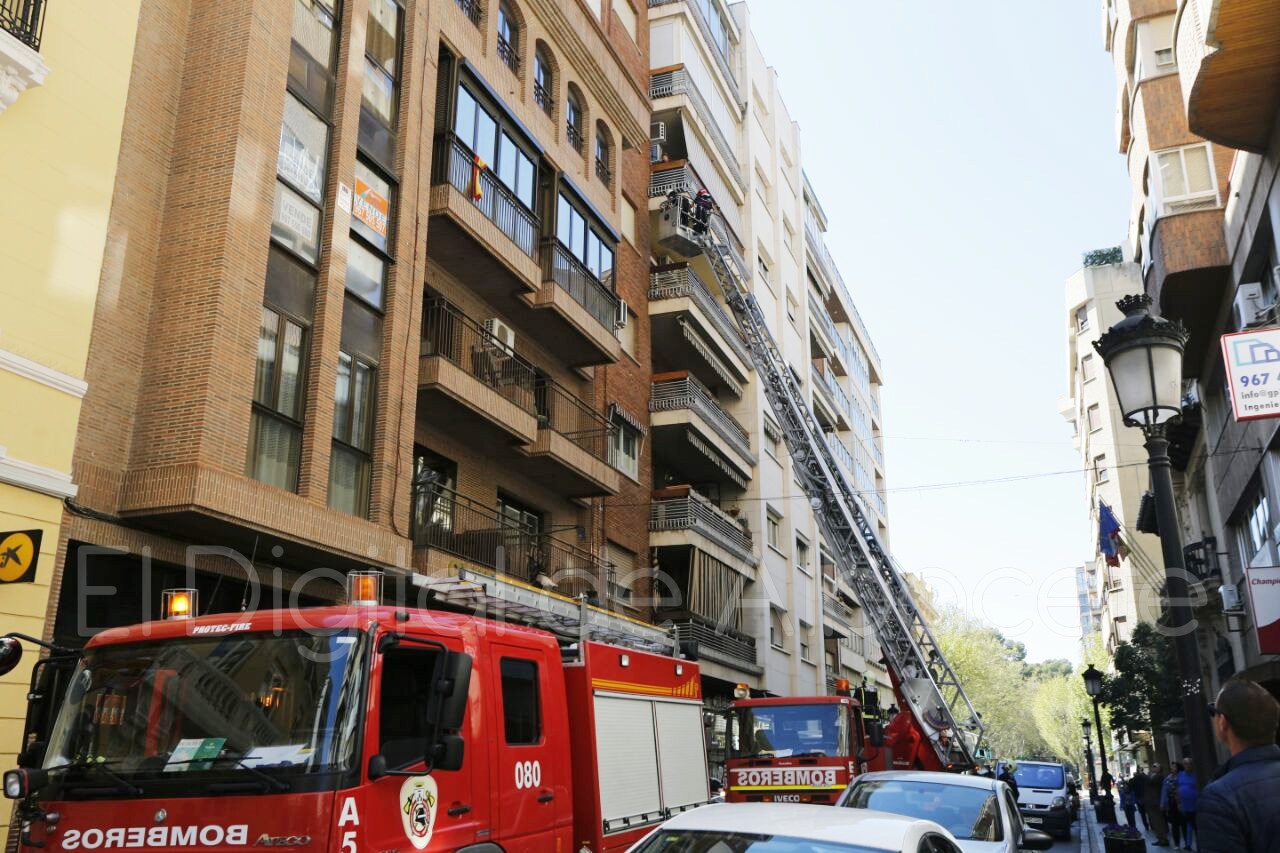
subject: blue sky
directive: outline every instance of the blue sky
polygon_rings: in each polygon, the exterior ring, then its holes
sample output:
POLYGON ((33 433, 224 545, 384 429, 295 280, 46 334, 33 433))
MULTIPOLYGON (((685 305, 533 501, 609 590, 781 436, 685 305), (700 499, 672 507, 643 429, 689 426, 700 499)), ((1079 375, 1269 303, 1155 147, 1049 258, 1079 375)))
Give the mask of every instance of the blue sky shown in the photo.
POLYGON ((1123 159, 1116 151, 1111 61, 1102 44, 1100 2, 1010 0, 1000 3, 904 3, 863 0, 749 0, 753 28, 767 60, 778 71, 783 98, 802 131, 802 161, 831 223, 827 241, 880 351, 886 383, 883 392, 892 551, 907 570, 922 570, 940 592, 1028 645, 1029 659, 1078 656, 1078 621, 1074 608, 1074 567, 1092 556, 1081 466, 1055 402, 1065 392, 1064 280, 1079 268, 1082 251, 1118 244, 1125 235, 1128 191, 1123 159), (920 486, 1049 473, 1071 473, 921 491, 920 486))

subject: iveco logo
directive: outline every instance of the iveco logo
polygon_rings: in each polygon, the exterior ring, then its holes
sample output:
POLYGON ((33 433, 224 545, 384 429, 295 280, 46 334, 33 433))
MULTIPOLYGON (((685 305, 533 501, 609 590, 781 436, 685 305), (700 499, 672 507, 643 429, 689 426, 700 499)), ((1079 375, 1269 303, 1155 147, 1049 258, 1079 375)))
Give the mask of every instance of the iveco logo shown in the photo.
POLYGON ((263 833, 255 841, 253 846, 272 847, 283 847, 304 846, 310 844, 312 839, 307 835, 273 836, 263 833))
POLYGON ((167 818, 167 811, 163 808, 157 810, 154 815, 154 819, 156 823, 160 823, 164 822, 167 818))

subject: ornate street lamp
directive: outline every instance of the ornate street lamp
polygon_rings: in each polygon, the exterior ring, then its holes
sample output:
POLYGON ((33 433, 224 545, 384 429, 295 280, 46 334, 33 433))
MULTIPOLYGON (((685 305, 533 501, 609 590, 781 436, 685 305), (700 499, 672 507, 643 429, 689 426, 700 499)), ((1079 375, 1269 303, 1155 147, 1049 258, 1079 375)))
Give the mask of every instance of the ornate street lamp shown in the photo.
POLYGON ((1095 784, 1094 790, 1096 790, 1096 779, 1094 772, 1091 738, 1091 724, 1087 718, 1082 718, 1081 722, 1085 760, 1088 779, 1095 784))
POLYGON ((1167 426, 1181 415, 1182 356, 1188 335, 1181 324, 1150 314, 1151 298, 1145 294, 1126 296, 1115 304, 1126 316, 1092 344, 1108 368, 1126 426, 1143 430, 1165 568, 1169 632, 1173 635, 1180 676, 1184 711, 1198 785, 1206 786, 1217 763, 1203 690, 1198 646, 1196 642, 1173 491, 1167 426))

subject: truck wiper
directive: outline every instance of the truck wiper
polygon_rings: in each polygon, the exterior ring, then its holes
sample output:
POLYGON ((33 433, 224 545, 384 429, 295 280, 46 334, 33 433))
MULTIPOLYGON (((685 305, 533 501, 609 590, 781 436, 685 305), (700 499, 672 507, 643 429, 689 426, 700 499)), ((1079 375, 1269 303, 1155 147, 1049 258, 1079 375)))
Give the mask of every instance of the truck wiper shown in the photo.
POLYGON ((261 779, 269 786, 279 792, 286 792, 290 790, 290 785, 286 782, 251 765, 244 762, 249 757, 247 753, 228 753, 212 757, 204 758, 194 758, 166 764, 167 767, 192 763, 196 761, 206 761, 210 762, 225 761, 236 761, 235 768, 247 770, 261 779))
POLYGON ((114 782, 118 791, 134 796, 140 796, 144 791, 124 778, 106 765, 120 763, 116 760, 108 761, 91 761, 86 758, 48 768, 48 772, 60 771, 76 769, 97 770, 114 782))

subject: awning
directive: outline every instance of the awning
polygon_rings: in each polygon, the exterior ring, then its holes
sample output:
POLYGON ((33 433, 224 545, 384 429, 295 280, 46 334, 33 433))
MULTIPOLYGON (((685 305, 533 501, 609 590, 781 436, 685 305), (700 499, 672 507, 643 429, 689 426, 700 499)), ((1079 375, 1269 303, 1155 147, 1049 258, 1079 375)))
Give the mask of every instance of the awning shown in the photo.
POLYGON ((729 367, 721 360, 712 347, 689 323, 683 315, 676 318, 685 338, 712 368, 731 393, 740 398, 743 396, 744 390, 741 384, 737 381, 729 367))
POLYGON ((749 481, 739 473, 735 467, 728 462, 720 452, 697 436, 693 430, 687 429, 685 433, 688 443, 697 450, 702 453, 716 465, 731 480, 741 488, 746 489, 749 481))
POLYGON ((642 436, 648 435, 648 425, 615 402, 611 402, 609 408, 609 418, 612 419, 615 415, 634 429, 642 436))

